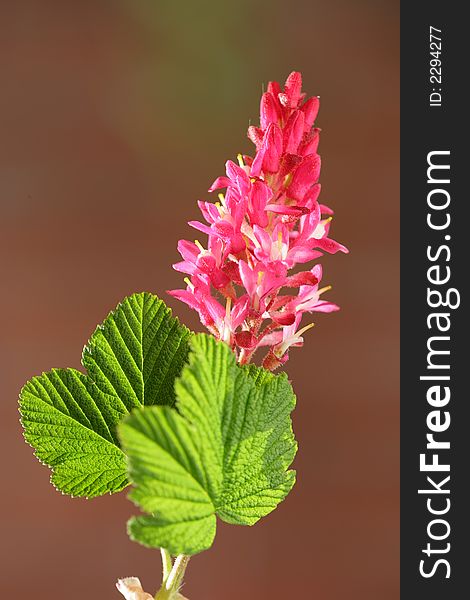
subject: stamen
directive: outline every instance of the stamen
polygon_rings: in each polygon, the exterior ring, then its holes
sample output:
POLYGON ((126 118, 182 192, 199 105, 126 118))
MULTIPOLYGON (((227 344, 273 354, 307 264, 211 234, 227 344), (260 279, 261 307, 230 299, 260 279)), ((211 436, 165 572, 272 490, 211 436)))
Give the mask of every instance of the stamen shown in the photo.
POLYGON ((231 298, 229 297, 227 297, 226 302, 226 320, 228 321, 230 320, 231 306, 231 298))
POLYGON ((318 295, 322 295, 321 294, 326 292, 332 289, 332 286, 330 285, 324 287, 319 290, 318 291, 318 295))
POLYGON ((293 174, 291 173, 289 173, 289 174, 285 176, 284 181, 284 187, 287 188, 290 184, 291 183, 293 178, 293 174))
POLYGON ((203 251, 205 250, 200 242, 196 239, 194 243, 195 243, 195 245, 199 248, 201 252, 205 252, 203 251))
POLYGON ((240 167, 244 167, 245 165, 244 163, 242 154, 239 153, 237 156, 238 162, 240 167))
POLYGON ((225 195, 223 193, 219 193, 218 196, 219 199, 221 204, 224 208, 226 208, 225 199, 225 195))
POLYGON ((305 332, 314 327, 315 324, 314 323, 310 323, 304 327, 295 334, 296 337, 301 337, 305 332))
POLYGON ((252 227, 245 221, 241 223, 241 230, 242 234, 252 242, 255 247, 260 248, 261 246, 259 242, 254 234, 252 227))
POLYGON ((226 303, 226 313, 225 318, 221 325, 222 330, 221 335, 221 339, 226 343, 230 345, 231 341, 231 329, 230 324, 231 314, 231 298, 227 296, 226 303))
POLYGON ((279 231, 278 234, 278 244, 279 254, 282 254, 282 248, 283 244, 282 235, 282 231, 279 231))

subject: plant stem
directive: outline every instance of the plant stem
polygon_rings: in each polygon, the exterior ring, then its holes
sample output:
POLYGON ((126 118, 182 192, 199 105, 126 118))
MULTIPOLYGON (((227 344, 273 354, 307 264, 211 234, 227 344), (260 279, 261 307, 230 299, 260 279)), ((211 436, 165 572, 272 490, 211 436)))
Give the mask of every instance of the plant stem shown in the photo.
MULTIPOLYGON (((155 596, 155 600, 176 600, 179 596, 178 591, 181 585, 188 562, 190 557, 182 554, 177 557, 171 569, 165 580, 165 565, 164 568, 164 580, 160 589, 155 596)), ((171 564, 171 558, 167 551, 162 550, 162 560, 164 557, 164 565, 171 564)))
POLYGON ((173 565, 171 556, 167 550, 161 547, 162 569, 162 583, 165 584, 172 569, 173 565))
POLYGON ((178 590, 182 583, 186 568, 189 561, 190 557, 182 554, 177 557, 174 564, 167 581, 167 587, 176 591, 178 590))

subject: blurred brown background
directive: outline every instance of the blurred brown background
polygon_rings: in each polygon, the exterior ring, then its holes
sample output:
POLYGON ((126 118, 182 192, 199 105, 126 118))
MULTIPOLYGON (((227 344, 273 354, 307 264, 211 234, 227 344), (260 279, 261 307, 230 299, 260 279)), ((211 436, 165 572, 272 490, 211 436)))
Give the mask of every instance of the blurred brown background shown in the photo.
POLYGON ((56 0, 0 1, 0 174, 2 287, 0 456, 2 465, 0 583, 1 598, 119 600, 113 584, 118 576, 139 575, 148 591, 156 590, 160 575, 159 555, 127 540, 125 519, 136 510, 123 494, 89 501, 64 498, 50 486, 48 469, 39 464, 21 438, 15 399, 24 380, 54 366, 80 366, 81 348, 96 325, 121 298, 134 291, 149 290, 162 295, 188 325, 199 328, 195 315, 163 292, 181 284, 181 276, 169 267, 177 258, 176 239, 193 236, 185 221, 198 216, 196 202, 223 168, 225 160, 253 149, 244 134, 250 119, 257 123, 261 85, 271 79, 283 80, 293 68, 303 72, 306 92, 321 95, 323 201, 335 208, 334 237, 348 245, 352 254, 325 258, 325 283, 335 286, 328 297, 342 305, 342 312, 319 319, 303 350, 293 350, 287 369, 299 397, 294 426, 301 447, 296 462, 299 483, 281 508, 252 529, 220 525, 214 547, 191 561, 184 593, 192 600, 311 598, 315 600, 385 600, 398 598, 398 117, 398 2, 390 0, 266 1, 56 0))

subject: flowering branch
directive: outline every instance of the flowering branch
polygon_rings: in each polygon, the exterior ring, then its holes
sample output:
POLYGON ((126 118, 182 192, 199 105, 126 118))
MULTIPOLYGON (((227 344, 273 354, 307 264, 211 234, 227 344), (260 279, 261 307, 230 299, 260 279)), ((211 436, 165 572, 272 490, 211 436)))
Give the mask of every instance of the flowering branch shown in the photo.
MULTIPOLYGON (((26 441, 34 447, 37 457, 52 469, 52 484, 64 494, 90 498, 120 491, 132 484, 129 498, 143 511, 129 520, 127 531, 131 539, 151 548, 161 548, 163 575, 155 600, 185 600, 180 591, 189 557, 212 547, 219 519, 234 525, 253 525, 274 510, 295 484, 295 472, 291 468, 297 449, 291 418, 296 396, 286 375, 269 373, 287 361, 290 348, 303 345, 303 334, 314 325, 301 323, 304 313, 338 311, 338 306, 322 298, 331 286, 321 287, 322 267, 315 263, 308 271, 295 268, 319 258, 324 253, 348 252, 346 248, 328 236, 333 212, 318 201, 320 186, 319 128, 313 127, 319 106, 319 98, 304 99, 300 73, 292 72, 282 91, 278 83, 270 83, 261 100, 260 127, 250 127, 247 134, 256 146, 255 156, 238 156, 239 164, 226 162, 226 175, 215 180, 209 191, 225 189, 216 203, 198 202, 206 223, 193 220, 190 225, 208 236, 207 244, 181 240, 177 246, 183 259, 173 267, 186 274, 187 289, 169 292, 198 311, 201 321, 213 335, 194 334, 178 322, 160 299, 146 291, 126 297, 93 333, 82 353, 83 373, 74 369, 55 369, 32 378, 20 391, 20 411, 26 441), (266 350, 261 367, 243 368, 261 347, 266 350)), ((135 576, 121 579, 115 584, 126 600, 153 600, 135 576)))

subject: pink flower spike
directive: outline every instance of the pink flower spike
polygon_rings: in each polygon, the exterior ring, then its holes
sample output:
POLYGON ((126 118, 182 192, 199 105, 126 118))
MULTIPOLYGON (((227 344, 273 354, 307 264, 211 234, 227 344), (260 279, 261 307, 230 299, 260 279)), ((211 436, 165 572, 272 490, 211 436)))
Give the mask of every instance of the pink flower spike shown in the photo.
POLYGON ((174 290, 169 293, 197 311, 202 324, 219 339, 229 344, 243 364, 249 362, 259 347, 268 347, 262 365, 272 370, 288 361, 289 348, 303 345, 303 334, 311 325, 301 328, 301 318, 304 313, 317 312, 329 313, 338 310, 338 306, 320 297, 329 287, 318 288, 323 274, 319 263, 309 269, 293 273, 291 269, 322 257, 324 253, 347 252, 347 248, 329 237, 332 209, 319 203, 321 159, 317 153, 320 129, 314 127, 319 107, 319 99, 315 97, 306 100, 301 88, 302 80, 300 73, 293 71, 287 79, 284 90, 275 82, 270 82, 260 104, 260 127, 249 126, 248 136, 257 148, 254 157, 238 155, 238 164, 230 160, 226 162, 226 174, 215 180, 209 191, 225 189, 217 202, 198 201, 204 222, 190 221, 190 226, 207 235, 207 243, 180 241, 178 247, 182 260, 174 264, 173 268, 190 276, 185 278, 186 289, 174 290))

